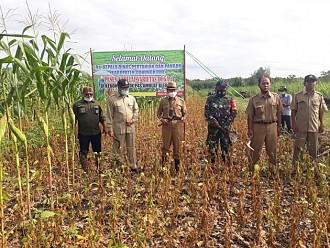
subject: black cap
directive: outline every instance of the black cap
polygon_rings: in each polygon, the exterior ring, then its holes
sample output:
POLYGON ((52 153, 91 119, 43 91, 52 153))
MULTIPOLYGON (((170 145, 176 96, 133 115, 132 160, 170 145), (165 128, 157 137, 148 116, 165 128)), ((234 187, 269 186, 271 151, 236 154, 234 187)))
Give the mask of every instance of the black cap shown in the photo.
POLYGON ((279 86, 281 87, 277 90, 280 92, 288 91, 286 90, 288 89, 284 86, 279 86))
POLYGON ((316 76, 315 76, 311 74, 306 76, 305 75, 304 82, 312 82, 317 81, 317 80, 316 76))
POLYGON ((126 79, 119 79, 117 83, 117 86, 120 87, 129 87, 129 83, 128 82, 126 79))
POLYGON ((216 88, 218 86, 222 86, 223 87, 228 88, 228 84, 224 81, 223 80, 219 80, 216 84, 216 88))

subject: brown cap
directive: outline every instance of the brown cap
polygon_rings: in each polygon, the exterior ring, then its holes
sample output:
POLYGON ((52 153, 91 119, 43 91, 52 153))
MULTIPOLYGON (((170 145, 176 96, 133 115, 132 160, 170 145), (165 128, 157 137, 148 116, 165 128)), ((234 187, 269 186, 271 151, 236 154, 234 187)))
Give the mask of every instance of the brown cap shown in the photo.
POLYGON ((167 86, 167 89, 177 89, 176 83, 172 81, 170 81, 167 86))

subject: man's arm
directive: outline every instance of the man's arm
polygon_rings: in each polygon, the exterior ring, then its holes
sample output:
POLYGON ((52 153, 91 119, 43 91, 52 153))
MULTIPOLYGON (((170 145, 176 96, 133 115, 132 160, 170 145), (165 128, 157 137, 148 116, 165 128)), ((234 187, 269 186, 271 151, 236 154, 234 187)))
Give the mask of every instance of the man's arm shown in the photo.
POLYGON ((106 115, 107 117, 106 119, 107 131, 110 136, 114 136, 113 129, 113 102, 110 97, 108 97, 107 102, 107 111, 106 115))
POLYGON ((282 118, 281 111, 278 111, 277 114, 277 129, 278 137, 281 133, 281 120, 282 118))
POLYGON ((136 100, 134 96, 133 99, 134 99, 133 112, 133 122, 136 122, 138 119, 139 108, 136 100))
POLYGON ((233 96, 231 99, 231 115, 230 113, 231 117, 231 123, 234 122, 235 117, 236 119, 237 113, 237 107, 236 102, 233 96))
POLYGON ((318 132, 321 133, 325 132, 324 131, 324 112, 322 111, 323 112, 319 112, 319 118, 320 124, 318 132))
POLYGON ((182 117, 182 120, 181 118, 182 122, 185 122, 187 118, 187 109, 185 101, 183 101, 182 117))
POLYGON ((291 120, 292 128, 293 132, 297 132, 298 128, 296 121, 296 116, 298 108, 297 101, 297 96, 296 93, 293 97, 293 99, 290 106, 291 106, 291 120))
POLYGON ((291 114, 291 118, 292 128, 294 132, 297 132, 298 128, 297 124, 296 123, 296 110, 292 110, 291 114))
POLYGON ((208 97, 205 105, 204 108, 204 116, 209 126, 210 125, 214 125, 214 128, 220 128, 220 124, 218 122, 214 117, 211 112, 210 105, 211 98, 209 96, 209 99, 208 97))
POLYGON ((279 96, 277 96, 278 102, 278 108, 276 113, 277 121, 277 131, 278 137, 281 133, 281 126, 282 112, 284 109, 283 105, 281 104, 281 100, 279 96))
POLYGON ((253 137, 253 116, 248 114, 247 117, 248 132, 248 136, 249 138, 253 137))

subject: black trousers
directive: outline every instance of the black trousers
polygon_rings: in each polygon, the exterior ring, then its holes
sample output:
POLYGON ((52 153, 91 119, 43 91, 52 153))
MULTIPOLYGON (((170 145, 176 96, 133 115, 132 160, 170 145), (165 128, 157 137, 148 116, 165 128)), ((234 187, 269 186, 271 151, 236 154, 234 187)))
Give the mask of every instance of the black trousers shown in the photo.
POLYGON ((285 128, 286 125, 288 131, 290 131, 292 129, 291 122, 291 116, 289 115, 282 115, 281 122, 281 124, 283 131, 285 128))
POLYGON ((89 145, 91 142, 93 152, 101 152, 101 132, 95 135, 86 135, 78 134, 79 143, 80 147, 80 154, 87 154, 89 150, 89 145))

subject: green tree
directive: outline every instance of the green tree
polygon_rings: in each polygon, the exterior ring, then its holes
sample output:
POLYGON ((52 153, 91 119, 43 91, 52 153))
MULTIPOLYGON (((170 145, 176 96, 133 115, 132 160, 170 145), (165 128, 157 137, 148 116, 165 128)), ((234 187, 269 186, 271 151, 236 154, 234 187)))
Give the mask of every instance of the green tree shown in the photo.
POLYGON ((258 80, 261 76, 265 75, 269 76, 271 75, 270 70, 270 68, 268 67, 262 68, 264 67, 260 67, 258 70, 254 71, 254 72, 251 76, 251 77, 247 79, 247 84, 250 85, 256 85, 258 84, 258 80))

